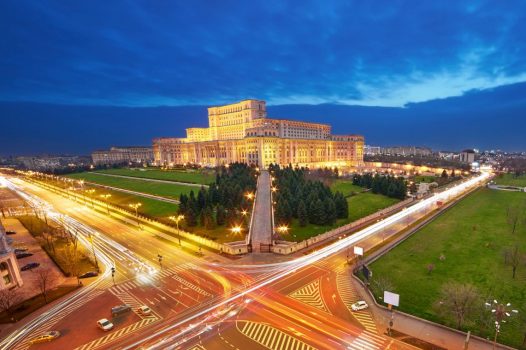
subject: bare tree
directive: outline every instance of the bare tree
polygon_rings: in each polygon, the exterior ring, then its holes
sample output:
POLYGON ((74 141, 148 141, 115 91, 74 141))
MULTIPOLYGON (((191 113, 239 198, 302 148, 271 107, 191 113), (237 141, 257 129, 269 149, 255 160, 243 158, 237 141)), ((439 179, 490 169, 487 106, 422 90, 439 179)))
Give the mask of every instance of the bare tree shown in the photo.
POLYGON ((8 289, 0 290, 0 309, 3 313, 4 310, 14 321, 13 305, 14 306, 23 300, 17 289, 13 288, 14 289, 8 289))
POLYGON ((395 288, 392 282, 388 277, 379 275, 377 278, 376 275, 372 278, 371 285, 371 287, 376 295, 383 295, 384 290, 385 291, 395 291, 395 288))
POLYGON ((513 267, 512 268, 512 278, 515 279, 517 267, 523 262, 525 261, 525 255, 519 251, 519 247, 520 246, 516 245, 514 247, 506 249, 504 252, 504 259, 505 265, 513 267))
POLYGON ((63 262, 65 267, 65 271, 72 276, 77 276, 78 278, 79 270, 80 253, 76 246, 72 244, 66 244, 61 252, 60 257, 63 262))
POLYGON ((457 329, 461 328, 467 319, 474 315, 475 312, 481 304, 479 293, 473 285, 453 282, 448 282, 441 288, 441 296, 438 303, 439 307, 439 311, 454 318, 456 322, 457 329))
POLYGON ((435 264, 431 263, 427 265, 427 268, 428 274, 431 274, 432 272, 435 268, 435 264))
POLYGON ((51 287, 56 280, 56 276, 50 268, 40 268, 35 272, 37 276, 37 284, 46 304, 48 303, 47 296, 48 289, 51 287))
POLYGON ((520 211, 518 207, 516 207, 508 206, 507 213, 507 223, 509 224, 511 228, 512 234, 515 234, 520 218, 520 211))

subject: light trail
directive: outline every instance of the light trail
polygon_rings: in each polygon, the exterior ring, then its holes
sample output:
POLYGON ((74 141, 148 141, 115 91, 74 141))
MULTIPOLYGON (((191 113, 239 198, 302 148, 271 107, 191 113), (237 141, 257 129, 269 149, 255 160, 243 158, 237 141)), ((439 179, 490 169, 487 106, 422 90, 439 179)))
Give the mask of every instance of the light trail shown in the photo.
POLYGON ((16 330, 0 342, 0 349, 7 349, 30 335, 32 331, 44 324, 65 308, 71 307, 79 303, 86 297, 93 292, 107 279, 111 276, 111 267, 115 267, 114 257, 121 261, 126 260, 133 264, 137 273, 145 269, 148 274, 157 273, 156 269, 118 243, 74 219, 68 216, 59 213, 48 203, 32 195, 29 195, 18 186, 4 177, 0 177, 0 184, 8 188, 16 193, 20 196, 37 212, 43 213, 47 219, 62 225, 70 232, 74 233, 79 242, 89 251, 91 248, 92 241, 97 250, 95 254, 99 262, 105 267, 103 273, 99 275, 95 281, 76 292, 63 301, 57 304, 28 323, 21 329, 16 330))
MULTIPOLYGON (((330 245, 303 257, 286 262, 269 265, 274 266, 284 266, 286 269, 269 278, 254 285, 241 292, 205 309, 194 314, 172 325, 150 335, 132 344, 123 347, 124 350, 135 348, 147 341, 154 339, 162 334, 173 330, 208 313, 212 312, 218 308, 235 301, 257 290, 283 278, 295 272, 299 269, 307 266, 327 257, 335 254, 368 237, 391 225, 395 224, 415 213, 429 209, 436 205, 438 201, 446 201, 489 179, 491 175, 488 173, 481 173, 480 175, 435 195, 372 225, 348 237, 342 239, 330 245)), ((170 337, 172 338, 184 335, 182 331, 170 337)), ((156 349, 157 345, 153 345, 147 349, 156 349)))

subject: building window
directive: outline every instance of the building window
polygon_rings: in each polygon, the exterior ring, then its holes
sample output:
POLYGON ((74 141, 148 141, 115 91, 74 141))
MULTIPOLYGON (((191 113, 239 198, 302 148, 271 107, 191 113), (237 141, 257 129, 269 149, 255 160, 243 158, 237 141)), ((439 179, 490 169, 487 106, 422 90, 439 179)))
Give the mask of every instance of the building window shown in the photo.
POLYGON ((11 278, 9 274, 7 274, 3 276, 4 284, 7 285, 11 284, 12 282, 11 278))
POLYGON ((6 262, 2 262, 1 264, 0 262, 0 271, 4 271, 8 270, 8 266, 6 262))

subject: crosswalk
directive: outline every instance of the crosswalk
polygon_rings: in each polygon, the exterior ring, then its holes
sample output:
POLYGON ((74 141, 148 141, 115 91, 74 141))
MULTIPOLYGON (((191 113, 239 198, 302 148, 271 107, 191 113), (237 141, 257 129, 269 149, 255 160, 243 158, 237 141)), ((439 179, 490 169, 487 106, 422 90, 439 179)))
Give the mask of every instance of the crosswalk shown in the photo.
POLYGON ((330 313, 322 298, 320 288, 320 280, 318 279, 296 290, 288 295, 290 297, 297 300, 321 310, 330 313))
POLYGON ((201 288, 184 279, 177 275, 174 275, 171 277, 180 283, 187 288, 189 288, 206 297, 210 296, 212 295, 201 288))
POLYGON ((112 342, 124 336, 137 331, 142 328, 158 320, 158 317, 147 317, 133 324, 113 332, 105 336, 83 345, 79 347, 75 348, 75 350, 93 350, 112 342))
POLYGON ((338 292, 347 308, 351 312, 353 317, 365 327, 365 329, 376 334, 378 333, 375 322, 370 311, 371 310, 366 309, 358 311, 352 311, 351 306, 354 303, 360 300, 360 298, 353 287, 349 279, 352 278, 346 274, 337 274, 337 286, 338 292))
POLYGON ((385 339, 375 333, 365 330, 347 346, 347 349, 358 350, 379 350, 385 348, 385 339))
POLYGON ((271 350, 315 350, 315 348, 284 332, 267 324, 263 323, 248 321, 236 321, 237 330, 252 340, 271 350))
POLYGON ((76 309, 87 303, 98 296, 105 292, 102 290, 95 290, 82 298, 75 301, 69 304, 64 308, 50 318, 44 323, 36 329, 30 332, 31 337, 26 339, 20 342, 11 349, 14 350, 23 350, 28 349, 30 345, 28 341, 43 334, 49 330, 55 324, 60 320, 65 317, 76 309))

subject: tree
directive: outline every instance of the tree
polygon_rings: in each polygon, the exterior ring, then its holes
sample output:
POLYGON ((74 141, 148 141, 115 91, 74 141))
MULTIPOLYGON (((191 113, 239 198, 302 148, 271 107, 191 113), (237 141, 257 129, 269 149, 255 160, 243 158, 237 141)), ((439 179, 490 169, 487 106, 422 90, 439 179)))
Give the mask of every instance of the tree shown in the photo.
POLYGON ((188 226, 191 227, 195 227, 197 224, 197 216, 195 211, 196 210, 191 207, 189 207, 185 215, 185 219, 188 226))
POLYGON ((206 229, 212 229, 215 227, 215 223, 214 221, 212 208, 209 206, 208 205, 204 211, 204 225, 206 229))
POLYGON ((298 208, 297 217, 298 215, 299 225, 302 227, 306 226, 308 223, 308 215, 306 206, 303 200, 302 199, 299 203, 298 208))
POLYGON ((474 286, 467 283, 447 282, 442 286, 439 304, 439 311, 455 319, 457 329, 461 329, 465 322, 471 318, 482 303, 478 292, 474 286))
POLYGON ((313 216, 309 217, 309 222, 319 225, 323 225, 326 221, 327 218, 323 202, 319 199, 317 201, 311 204, 312 208, 311 213, 312 211, 312 215, 313 216))
POLYGON ((6 289, 0 290, 0 311, 5 312, 14 320, 13 313, 13 306, 21 302, 22 298, 17 288, 10 289, 6 289))
POLYGON ((216 222, 218 226, 221 226, 225 224, 226 216, 225 210, 223 206, 221 205, 220 204, 217 208, 216 217, 216 222))
POLYGON ((56 277, 53 273, 51 269, 47 268, 39 268, 36 272, 37 280, 37 284, 42 296, 44 297, 44 300, 46 304, 48 303, 47 296, 47 292, 50 286, 56 281, 56 277))
POLYGON ((447 179, 448 177, 447 171, 444 169, 441 175, 441 178, 447 179))
POLYGON ((516 245, 514 247, 506 249, 504 252, 504 259, 505 265, 512 267, 512 278, 515 279, 517 267, 523 262, 525 261, 525 256, 519 251, 519 247, 520 246, 516 245))

